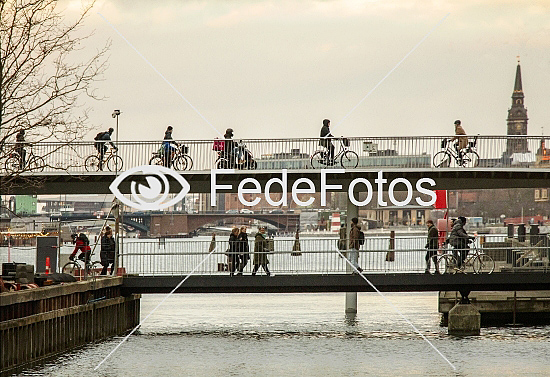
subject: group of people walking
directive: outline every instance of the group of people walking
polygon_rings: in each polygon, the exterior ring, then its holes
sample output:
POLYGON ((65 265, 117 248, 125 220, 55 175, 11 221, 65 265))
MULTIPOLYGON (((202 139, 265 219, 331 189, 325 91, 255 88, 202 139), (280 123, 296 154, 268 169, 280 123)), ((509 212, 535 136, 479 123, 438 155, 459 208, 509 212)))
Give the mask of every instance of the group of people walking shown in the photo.
MULTIPOLYGON (((242 275, 245 267, 250 259, 250 250, 248 236, 246 226, 240 227, 242 228, 234 227, 229 238, 229 247, 226 252, 228 259, 228 269, 231 276, 238 275, 242 275)), ((265 227, 260 227, 258 232, 255 236, 254 242, 253 267, 252 275, 256 275, 256 274, 261 266, 268 277, 271 275, 268 266, 269 262, 268 257, 269 247, 265 227)))

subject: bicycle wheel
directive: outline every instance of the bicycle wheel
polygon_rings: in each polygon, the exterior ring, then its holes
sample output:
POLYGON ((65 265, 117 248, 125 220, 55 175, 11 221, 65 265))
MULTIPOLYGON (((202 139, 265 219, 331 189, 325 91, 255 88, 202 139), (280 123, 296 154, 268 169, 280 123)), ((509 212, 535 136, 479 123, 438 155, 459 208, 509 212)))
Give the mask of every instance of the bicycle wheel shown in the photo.
POLYGON ((20 158, 19 156, 14 154, 15 155, 11 155, 6 161, 5 164, 5 168, 8 173, 12 174, 19 171, 20 169, 20 158))
POLYGON ((158 156, 154 156, 150 159, 149 164, 152 165, 163 165, 163 161, 162 157, 158 156))
POLYGON ((64 265, 62 269, 62 273, 64 273, 72 275, 76 277, 80 277, 81 276, 80 271, 81 268, 78 262, 70 261, 64 265))
POLYGON ((45 162, 43 158, 39 156, 32 156, 28 163, 28 168, 33 171, 37 171, 40 172, 44 171, 45 166, 45 162))
POLYGON ((480 254, 474 259, 473 264, 473 266, 475 273, 482 274, 480 273, 485 273, 490 274, 494 271, 495 267, 495 263, 492 257, 486 254, 480 254))
POLYGON ((123 170, 122 169, 123 165, 123 161, 121 157, 117 155, 112 155, 107 161, 107 166, 108 170, 114 172, 123 170))
POLYGON ((476 151, 471 151, 464 154, 463 159, 463 167, 471 168, 473 167, 477 167, 479 163, 479 156, 476 151))
POLYGON ((99 171, 99 167, 100 163, 99 157, 94 155, 90 155, 90 156, 86 158, 85 163, 84 162, 86 171, 91 172, 99 171))
POLYGON ((477 273, 475 267, 475 263, 477 259, 475 256, 467 256, 464 262, 463 271, 465 273, 477 273))
POLYGON ((359 158, 357 154, 353 151, 345 151, 342 156, 340 162, 342 167, 346 169, 352 169, 357 167, 358 166, 359 158))
POLYGON ((457 264, 455 259, 452 255, 448 254, 445 254, 440 256, 437 263, 437 268, 440 274, 453 274, 456 272, 455 268, 457 264))
POLYGON ((431 275, 438 274, 439 274, 438 266, 438 262, 439 254, 438 256, 437 254, 430 257, 430 266, 428 270, 431 275))
POLYGON ((326 152, 322 151, 316 151, 312 156, 310 162, 313 169, 321 169, 327 167, 326 154, 326 152))
POLYGON ((174 170, 181 171, 186 170, 187 167, 187 163, 186 159, 182 156, 176 156, 173 160, 172 162, 172 166, 174 170))
POLYGON ((188 155, 186 154, 182 156, 185 158, 186 162, 186 170, 191 170, 193 166, 193 161, 191 157, 188 155))
POLYGON ((450 166, 451 158, 450 154, 445 151, 441 151, 437 153, 436 153, 433 158, 433 163, 434 167, 439 168, 445 168, 450 166))

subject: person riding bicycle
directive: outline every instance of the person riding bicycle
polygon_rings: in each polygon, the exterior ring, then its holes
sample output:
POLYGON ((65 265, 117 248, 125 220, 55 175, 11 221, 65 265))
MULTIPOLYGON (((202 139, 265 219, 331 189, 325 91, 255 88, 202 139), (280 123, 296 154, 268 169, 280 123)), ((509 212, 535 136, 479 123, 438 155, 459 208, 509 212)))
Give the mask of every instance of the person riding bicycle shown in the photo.
POLYGON ((26 155, 26 151, 24 147, 26 145, 25 138, 25 131, 26 130, 22 129, 16 134, 16 151, 19 155, 20 157, 20 167, 21 171, 24 168, 25 164, 26 155))
POLYGON ((452 244, 450 245, 454 248, 453 253, 456 260, 459 268, 462 266, 469 252, 469 240, 475 239, 475 237, 472 237, 467 234, 464 228, 466 222, 466 218, 461 215, 458 219, 454 220, 452 229, 449 237, 446 242, 452 244))
POLYGON ((170 124, 165 132, 164 139, 162 144, 164 152, 164 166, 170 168, 172 164, 172 161, 177 149, 175 148, 178 146, 177 142, 173 140, 172 135, 173 128, 170 124), (176 147, 172 146, 173 143, 176 147))
POLYGON ((457 150, 459 162, 462 164, 462 160, 463 154, 462 150, 468 146, 468 139, 465 131, 461 125, 461 121, 457 119, 454 123, 455 127, 455 135, 451 140, 451 141, 455 141, 456 139, 455 146, 456 150, 457 150))
POLYGON ((74 250, 69 257, 69 260, 74 261, 77 254, 79 250, 81 252, 77 259, 84 261, 86 264, 89 263, 91 255, 91 249, 89 245, 89 241, 87 236, 83 233, 78 234, 72 234, 71 236, 72 240, 75 245, 75 249, 74 250))
POLYGON ((109 143, 115 150, 119 150, 118 149, 111 140, 111 136, 114 131, 113 127, 108 129, 110 130, 98 133, 94 139, 97 141, 93 144, 98 151, 100 155, 99 169, 102 170, 103 168, 103 164, 104 156, 108 149, 106 144, 109 143))
POLYGON ((331 133, 329 128, 330 126, 330 119, 324 119, 322 128, 321 128, 319 145, 325 147, 328 152, 327 161, 327 165, 334 165, 334 157, 335 147, 330 139, 334 137, 331 133))

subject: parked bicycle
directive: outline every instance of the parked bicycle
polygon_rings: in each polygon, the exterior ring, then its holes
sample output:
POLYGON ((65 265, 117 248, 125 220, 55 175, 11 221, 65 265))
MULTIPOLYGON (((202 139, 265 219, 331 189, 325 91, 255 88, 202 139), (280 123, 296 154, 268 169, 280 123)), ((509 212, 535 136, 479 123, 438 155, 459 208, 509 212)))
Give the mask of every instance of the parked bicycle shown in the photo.
POLYGON ((359 158, 357 154, 353 151, 349 149, 350 143, 348 138, 342 137, 338 139, 340 143, 340 148, 338 152, 333 159, 330 159, 329 152, 326 148, 321 150, 317 150, 311 157, 310 161, 311 165, 314 169, 321 169, 326 167, 335 165, 339 161, 340 165, 344 168, 355 168, 358 166, 359 158))
MULTIPOLYGON (((193 159, 188 155, 189 147, 184 145, 180 145, 176 150, 173 156, 172 155, 171 166, 176 170, 191 170, 193 166, 193 159)), ((167 153, 162 146, 157 152, 153 152, 151 158, 149 162, 150 165, 157 165, 168 166, 165 160, 167 153)))
POLYGON ((453 161, 456 167, 469 167, 469 168, 478 166, 479 162, 479 156, 476 151, 477 137, 475 137, 474 140, 469 142, 467 147, 457 151, 456 143, 451 142, 452 139, 443 139, 441 143, 441 147, 443 150, 435 154, 433 158, 433 165, 437 168, 443 168, 450 167, 453 161))
POLYGON ((64 273, 72 275, 77 277, 82 276, 81 270, 86 269, 86 275, 90 276, 95 277, 99 275, 103 267, 100 261, 96 261, 92 262, 91 259, 87 261, 77 258, 72 261, 70 261, 63 266, 62 271, 64 273))
POLYGON ((33 171, 40 172, 44 171, 45 164, 45 160, 40 156, 33 154, 31 145, 28 152, 27 151, 26 160, 24 164, 22 162, 22 158, 20 154, 16 150, 11 153, 5 162, 5 168, 8 173, 14 173, 28 171, 33 171))
POLYGON ((90 172, 99 171, 103 171, 105 165, 109 171, 121 171, 123 164, 123 160, 119 155, 115 153, 116 149, 111 146, 108 151, 104 155, 104 160, 102 164, 100 164, 100 156, 99 151, 97 154, 93 154, 87 157, 85 161, 85 167, 86 171, 90 172))
POLYGON ((478 249, 476 245, 477 239, 472 240, 472 245, 466 258, 461 267, 458 267, 457 260, 452 252, 434 256, 437 261, 435 269, 432 273, 447 274, 453 274, 458 272, 480 274, 484 273, 491 274, 495 268, 495 263, 492 257, 478 249))

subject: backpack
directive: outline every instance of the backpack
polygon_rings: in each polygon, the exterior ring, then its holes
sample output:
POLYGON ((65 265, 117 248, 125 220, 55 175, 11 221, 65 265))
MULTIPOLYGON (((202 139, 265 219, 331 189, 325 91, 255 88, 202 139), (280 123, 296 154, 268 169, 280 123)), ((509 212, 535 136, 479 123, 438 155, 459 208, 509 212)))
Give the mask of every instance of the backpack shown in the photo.
POLYGON ((100 132, 95 136, 94 140, 102 140, 103 136, 106 133, 104 132, 100 132))
POLYGON ((215 141, 214 139, 213 150, 216 151, 224 151, 225 144, 224 140, 222 140, 216 139, 215 141))
POLYGON ((360 246, 364 245, 365 243, 365 235, 363 231, 359 231, 359 235, 358 242, 360 246))
POLYGON ((88 238, 84 233, 80 233, 78 237, 80 240, 84 242, 87 247, 90 243, 89 239, 88 238))

